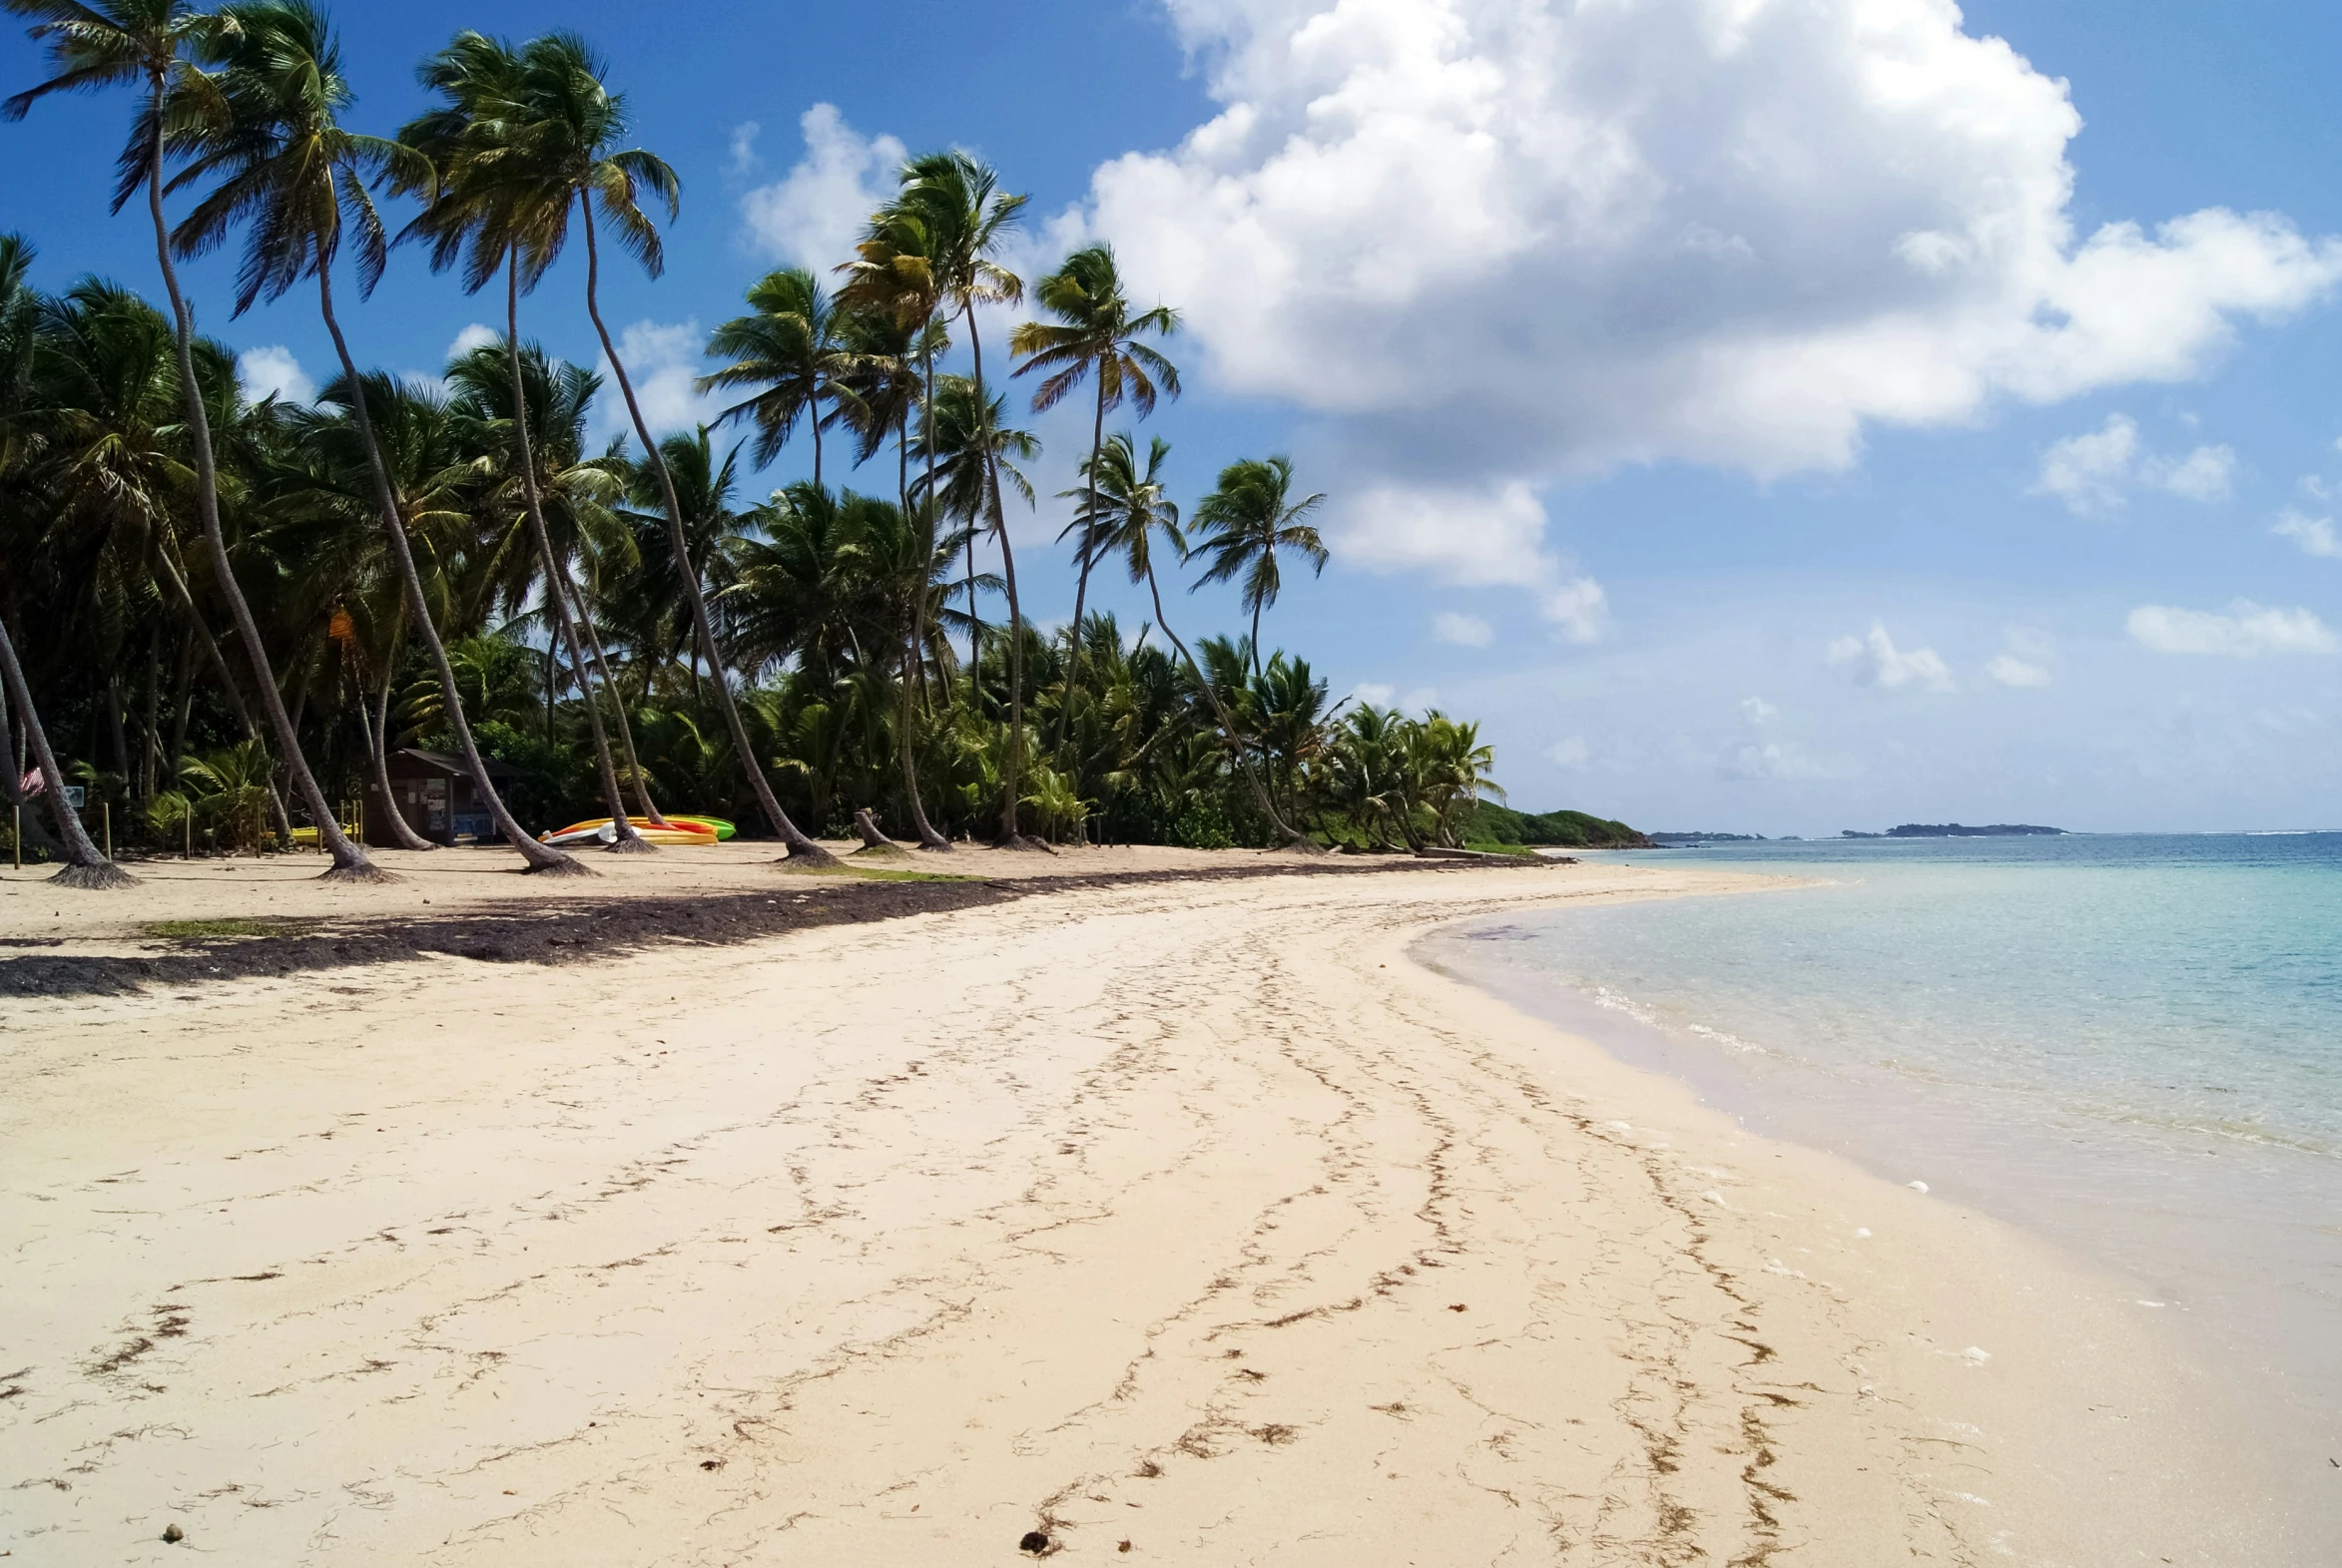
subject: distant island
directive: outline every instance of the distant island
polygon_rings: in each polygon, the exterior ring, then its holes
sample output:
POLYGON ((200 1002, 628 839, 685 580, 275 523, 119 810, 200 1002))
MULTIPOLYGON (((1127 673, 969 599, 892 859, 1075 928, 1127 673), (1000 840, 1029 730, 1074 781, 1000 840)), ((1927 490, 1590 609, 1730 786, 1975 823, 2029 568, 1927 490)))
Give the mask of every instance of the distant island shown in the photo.
POLYGON ((1466 820, 1464 838, 1468 846, 1515 848, 1523 847, 1608 848, 1651 847, 1656 840, 1623 822, 1573 810, 1526 814, 1483 799, 1475 804, 1466 820))
POLYGON ((1757 842, 1766 841, 1763 835, 1722 832, 1654 831, 1646 835, 1655 846, 1683 846, 1704 843, 1743 842, 1757 842))
POLYGON ((1997 824, 1970 826, 1958 823, 1943 824, 1905 824, 1897 826, 1884 833, 1867 833, 1849 829, 1842 832, 1843 838, 1924 838, 2014 836, 2061 836, 2067 831, 2058 827, 2031 824, 1997 824))

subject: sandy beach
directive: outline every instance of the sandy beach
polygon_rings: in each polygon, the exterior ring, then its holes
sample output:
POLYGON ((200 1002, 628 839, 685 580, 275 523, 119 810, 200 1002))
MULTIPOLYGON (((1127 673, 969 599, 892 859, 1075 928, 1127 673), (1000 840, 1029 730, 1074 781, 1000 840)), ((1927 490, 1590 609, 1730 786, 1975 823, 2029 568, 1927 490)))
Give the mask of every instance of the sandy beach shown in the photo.
MULTIPOLYGON (((0 1000, 0 1553, 28 1563, 496 1564, 1009 1564, 1036 1533, 1046 1554, 1198 1565, 2259 1563, 2290 1561, 2223 1389, 2103 1277, 2022 1233, 1819 1153, 1750 1136, 1687 1092, 1408 959, 1408 946, 1437 924, 1559 900, 1763 893, 1761 881, 1678 867, 1445 868, 1212 877, 1261 858, 1128 850, 1035 857, 967 853, 916 868, 1079 880, 999 902, 718 942, 646 941, 549 965, 455 954, 0 1000)), ((138 922, 232 916, 452 918, 632 895, 817 905, 851 893, 742 846, 618 862, 596 883, 532 884, 491 855, 383 856, 411 878, 386 891, 318 886, 313 861, 150 866, 143 889, 110 899, 0 880, 0 959, 118 959, 180 951, 138 922)))

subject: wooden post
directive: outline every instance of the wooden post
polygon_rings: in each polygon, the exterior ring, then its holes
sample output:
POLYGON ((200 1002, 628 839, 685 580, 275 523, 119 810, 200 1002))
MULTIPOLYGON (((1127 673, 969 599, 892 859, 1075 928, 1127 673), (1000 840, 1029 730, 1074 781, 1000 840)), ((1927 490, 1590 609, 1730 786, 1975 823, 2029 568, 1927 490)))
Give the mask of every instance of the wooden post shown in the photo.
POLYGON ((20 800, 12 802, 12 845, 14 864, 14 869, 22 871, 22 847, 21 843, 22 825, 22 806, 20 800))
POLYGON ((183 813, 183 859, 192 861, 192 801, 189 801, 183 813))
POLYGON ((108 861, 113 858, 111 834, 110 801, 101 801, 103 832, 104 852, 108 861))

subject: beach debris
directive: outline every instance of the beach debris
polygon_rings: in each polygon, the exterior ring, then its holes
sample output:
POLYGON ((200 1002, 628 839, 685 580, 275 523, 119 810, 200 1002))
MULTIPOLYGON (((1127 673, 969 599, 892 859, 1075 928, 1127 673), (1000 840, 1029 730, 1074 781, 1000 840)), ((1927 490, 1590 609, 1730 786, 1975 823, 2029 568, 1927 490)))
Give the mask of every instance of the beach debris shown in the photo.
POLYGON ((1449 1305, 1448 1309, 1454 1312, 1462 1313, 1467 1310, 1466 1304, 1458 1303, 1449 1305))
POLYGON ((701 1461, 699 1467, 706 1471, 713 1472, 723 1467, 724 1461, 718 1458, 710 1458, 701 1461))
POLYGON ((1118 1553, 1129 1553, 1133 1548, 1133 1544, 1131 1540, 1125 1539, 1119 1542, 1117 1546, 1118 1553))
POLYGON ((1916 1180, 1907 1184, 1910 1189, 1923 1195, 1929 1193, 1930 1189, 1926 1182, 1916 1180))
POLYGON ((178 1544, 185 1539, 184 1531, 174 1522, 167 1525, 161 1537, 166 1544, 178 1544))
POLYGON ((1043 1554, 1049 1547, 1049 1538, 1043 1532, 1035 1530, 1025 1533, 1018 1542, 1018 1550, 1035 1555, 1043 1554))

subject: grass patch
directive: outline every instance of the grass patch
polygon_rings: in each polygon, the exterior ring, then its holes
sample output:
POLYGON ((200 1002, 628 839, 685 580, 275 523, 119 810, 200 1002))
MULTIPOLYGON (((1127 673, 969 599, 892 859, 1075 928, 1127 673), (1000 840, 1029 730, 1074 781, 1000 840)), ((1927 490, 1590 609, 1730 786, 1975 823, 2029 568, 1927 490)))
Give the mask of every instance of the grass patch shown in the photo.
POLYGON ((783 867, 788 874, 802 876, 903 882, 980 882, 988 879, 979 875, 933 872, 842 863, 834 866, 795 866, 783 861, 783 867))
POLYGON ((146 923, 141 929, 150 937, 173 940, 204 940, 277 936, 303 935, 315 929, 318 922, 288 917, 243 917, 235 918, 167 920, 146 923))

